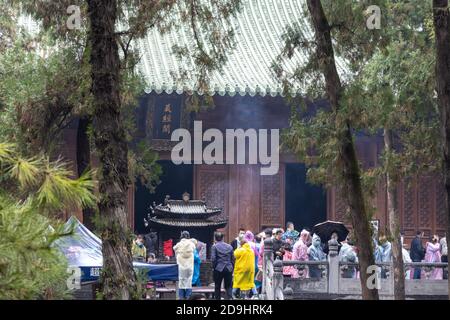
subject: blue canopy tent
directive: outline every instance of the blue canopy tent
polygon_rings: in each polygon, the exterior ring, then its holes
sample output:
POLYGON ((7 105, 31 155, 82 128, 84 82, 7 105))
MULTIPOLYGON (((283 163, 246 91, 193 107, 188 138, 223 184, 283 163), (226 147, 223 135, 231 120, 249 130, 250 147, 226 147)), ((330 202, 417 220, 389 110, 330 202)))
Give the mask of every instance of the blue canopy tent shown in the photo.
MULTIPOLYGON (((94 281, 99 280, 100 272, 103 263, 102 252, 102 243, 100 238, 99 238, 87 228, 76 218, 72 216, 65 225, 67 231, 74 230, 70 235, 62 237, 55 242, 55 246, 64 254, 68 261, 70 267, 80 268, 81 272, 81 282, 94 281)), ((133 262, 134 269, 148 270, 147 274, 149 279, 155 281, 178 281, 178 268, 176 264, 151 264, 139 262, 133 262)))

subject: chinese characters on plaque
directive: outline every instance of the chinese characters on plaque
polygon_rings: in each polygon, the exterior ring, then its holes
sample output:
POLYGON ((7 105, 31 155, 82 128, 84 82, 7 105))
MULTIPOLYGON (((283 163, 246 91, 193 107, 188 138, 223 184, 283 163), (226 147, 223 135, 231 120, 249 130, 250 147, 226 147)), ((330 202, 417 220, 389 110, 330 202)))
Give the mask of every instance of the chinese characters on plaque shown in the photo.
POLYGON ((153 139, 157 139, 170 140, 171 135, 174 130, 180 128, 181 106, 182 101, 181 96, 177 96, 173 97, 160 97, 156 98, 155 102, 153 118, 153 139))

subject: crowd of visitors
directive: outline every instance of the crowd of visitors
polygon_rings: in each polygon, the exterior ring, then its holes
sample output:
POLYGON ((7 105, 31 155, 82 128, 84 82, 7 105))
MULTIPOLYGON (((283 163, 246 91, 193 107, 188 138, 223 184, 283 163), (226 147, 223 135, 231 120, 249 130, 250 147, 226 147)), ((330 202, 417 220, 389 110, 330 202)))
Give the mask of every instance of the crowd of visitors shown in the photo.
MULTIPOLYGON (((424 236, 423 232, 418 231, 415 237, 412 241, 409 256, 404 252, 403 256, 405 261, 434 263, 439 262, 448 262, 447 243, 446 237, 439 238, 437 235, 433 235, 429 241, 427 241, 424 248, 422 240, 424 236)), ((448 275, 444 273, 442 268, 433 268, 428 278, 431 279, 447 279, 448 275)), ((419 279, 425 277, 426 271, 421 268, 415 268, 411 273, 411 279, 419 279)))
MULTIPOLYGON (((304 229, 300 232, 294 229, 294 223, 288 222, 285 231, 281 228, 267 229, 255 236, 250 230, 240 229, 236 238, 232 240, 230 244, 224 242, 224 235, 220 232, 214 233, 214 243, 211 248, 210 258, 212 263, 214 284, 214 299, 221 299, 221 288, 225 288, 225 299, 257 299, 260 293, 263 275, 262 268, 264 249, 264 240, 268 237, 272 238, 274 259, 301 261, 327 261, 329 251, 328 246, 329 240, 333 239, 338 248, 338 258, 342 264, 342 278, 359 278, 359 272, 357 267, 358 259, 358 249, 350 236, 338 243, 338 233, 332 232, 328 239, 321 239, 318 234, 311 234, 310 230, 304 229)), ((179 272, 179 299, 192 299, 192 286, 200 286, 200 273, 201 255, 205 254, 206 248, 205 244, 191 238, 188 231, 183 231, 179 241, 173 248, 179 272)), ((403 259, 404 263, 417 262, 447 262, 447 244, 445 236, 440 239, 436 234, 423 246, 423 233, 418 231, 411 243, 409 251, 403 246, 403 259)), ((284 277, 303 278, 319 278, 323 277, 322 266, 318 265, 305 266, 283 266, 283 273, 284 277)), ((386 236, 374 234, 374 257, 376 263, 392 262, 392 245, 386 236)), ((430 279, 441 279, 446 278, 448 274, 443 274, 443 268, 414 268, 406 273, 406 278, 417 279, 426 277, 430 279)), ((154 253, 146 254, 145 238, 138 235, 133 243, 132 253, 135 260, 152 262, 155 258, 154 253)), ((387 268, 380 267, 382 279, 387 277, 387 268)), ((403 234, 401 240, 403 245, 403 234)))

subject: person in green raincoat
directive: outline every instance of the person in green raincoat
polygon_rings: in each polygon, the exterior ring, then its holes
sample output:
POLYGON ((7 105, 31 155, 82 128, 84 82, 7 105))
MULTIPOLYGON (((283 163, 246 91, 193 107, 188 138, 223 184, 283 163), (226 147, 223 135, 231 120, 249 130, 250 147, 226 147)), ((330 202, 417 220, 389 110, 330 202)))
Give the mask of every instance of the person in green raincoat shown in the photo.
POLYGON ((144 238, 142 235, 138 235, 134 241, 133 240, 132 249, 132 256, 134 261, 146 262, 146 249, 144 245, 144 238))

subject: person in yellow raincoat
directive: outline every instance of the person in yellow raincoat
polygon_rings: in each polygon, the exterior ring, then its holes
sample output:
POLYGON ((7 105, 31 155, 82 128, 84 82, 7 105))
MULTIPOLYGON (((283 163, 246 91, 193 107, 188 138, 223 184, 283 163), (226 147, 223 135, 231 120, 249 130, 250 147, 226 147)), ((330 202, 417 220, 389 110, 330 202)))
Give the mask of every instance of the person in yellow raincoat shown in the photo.
POLYGON ((241 247, 240 247, 234 251, 235 263, 234 269, 233 286, 233 290, 235 294, 240 295, 239 293, 243 291, 247 291, 251 290, 254 286, 255 272, 255 254, 245 239, 240 237, 240 241, 241 247))

